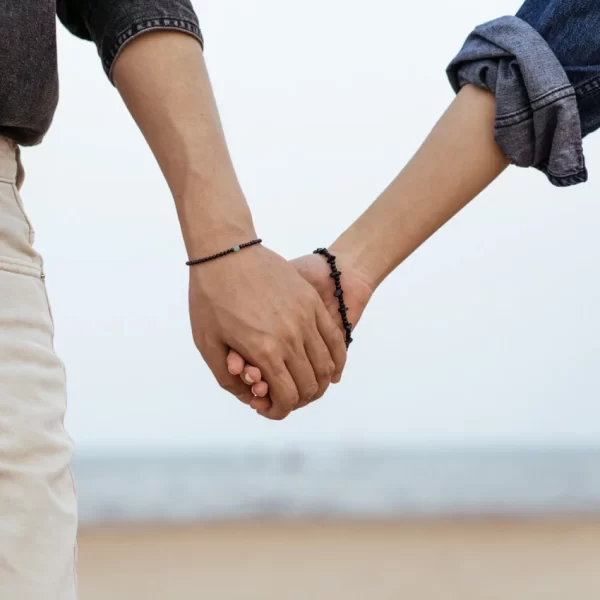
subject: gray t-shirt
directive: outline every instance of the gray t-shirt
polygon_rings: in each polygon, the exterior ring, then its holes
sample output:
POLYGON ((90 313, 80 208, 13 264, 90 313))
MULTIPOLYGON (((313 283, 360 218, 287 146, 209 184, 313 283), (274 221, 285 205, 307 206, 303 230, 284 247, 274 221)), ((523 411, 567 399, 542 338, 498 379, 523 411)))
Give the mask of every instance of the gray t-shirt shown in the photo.
POLYGON ((56 15, 73 34, 95 42, 106 73, 110 77, 114 61, 124 44, 143 32, 155 29, 173 29, 185 31, 202 41, 198 20, 189 0, 0 0, 0 112, 0 135, 11 139, 22 145, 38 144, 49 129, 58 102, 58 83, 56 37, 56 15))

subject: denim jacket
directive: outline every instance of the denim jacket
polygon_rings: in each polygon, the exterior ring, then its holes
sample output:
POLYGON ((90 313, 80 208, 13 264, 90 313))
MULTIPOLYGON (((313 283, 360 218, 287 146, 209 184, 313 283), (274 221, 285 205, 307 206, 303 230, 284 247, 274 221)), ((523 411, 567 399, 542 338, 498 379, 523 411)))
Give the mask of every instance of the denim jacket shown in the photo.
POLYGON ((125 44, 143 32, 155 29, 170 29, 183 31, 203 42, 196 15, 189 0, 0 0, 0 121, 0 135, 12 139, 22 145, 32 145, 40 142, 50 126, 58 100, 58 85, 56 35, 56 15, 73 34, 96 43, 105 72, 111 77, 114 61, 125 44))
POLYGON ((556 186, 567 186, 587 181, 587 175, 582 146, 582 138, 600 127, 600 3, 596 0, 527 0, 515 17, 503 17, 477 27, 469 36, 461 50, 448 67, 448 76, 455 91, 468 83, 495 93, 496 99, 495 139, 506 155, 518 166, 539 168, 556 186))

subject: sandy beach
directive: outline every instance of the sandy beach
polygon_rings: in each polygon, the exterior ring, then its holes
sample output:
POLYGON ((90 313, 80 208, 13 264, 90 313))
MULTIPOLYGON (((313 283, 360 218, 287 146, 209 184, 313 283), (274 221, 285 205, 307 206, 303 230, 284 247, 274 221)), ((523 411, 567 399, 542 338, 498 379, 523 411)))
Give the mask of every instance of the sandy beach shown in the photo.
POLYGON ((80 600, 234 600, 329 600, 333 599, 356 600, 376 599, 395 600, 596 600, 600 595, 600 519, 444 520, 369 523, 229 523, 170 527, 146 526, 83 528, 79 537, 80 600))

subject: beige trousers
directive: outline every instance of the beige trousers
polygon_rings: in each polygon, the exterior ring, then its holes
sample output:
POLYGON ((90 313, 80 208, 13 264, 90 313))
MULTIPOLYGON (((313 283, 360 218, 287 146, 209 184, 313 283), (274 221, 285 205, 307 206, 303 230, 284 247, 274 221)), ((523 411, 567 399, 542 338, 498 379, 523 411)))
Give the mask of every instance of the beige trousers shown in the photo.
POLYGON ((53 323, 46 292, 41 257, 33 248, 33 231, 23 209, 18 190, 23 178, 17 147, 0 137, 0 600, 74 600, 76 596, 75 567, 75 547, 77 520, 75 493, 70 468, 73 447, 63 425, 66 402, 64 367, 53 350, 53 323))

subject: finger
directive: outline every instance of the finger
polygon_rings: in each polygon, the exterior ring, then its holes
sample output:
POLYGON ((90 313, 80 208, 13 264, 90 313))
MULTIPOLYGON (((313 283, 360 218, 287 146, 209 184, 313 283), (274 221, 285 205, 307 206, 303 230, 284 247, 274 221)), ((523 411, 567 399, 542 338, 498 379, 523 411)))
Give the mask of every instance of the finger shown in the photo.
POLYGON ((283 360, 278 363, 265 364, 262 368, 264 378, 269 382, 270 397, 272 404, 268 409, 257 411, 260 415, 273 420, 281 420, 288 416, 293 409, 297 406, 299 399, 299 393, 294 379, 283 360))
MULTIPOLYGON (((232 349, 230 349, 227 358, 228 371, 234 375, 239 375, 247 385, 252 385, 261 381, 262 375, 260 369, 251 365, 247 364, 244 358, 239 353, 232 349)), ((264 386, 260 386, 261 393, 259 395, 254 391, 252 392, 256 395, 265 396, 268 391, 268 386, 264 390, 265 383, 264 386)))
POLYGON ((251 402, 250 406, 256 411, 260 414, 268 411, 271 407, 271 401, 267 398, 254 398, 251 402))
MULTIPOLYGON (((293 378, 299 393, 299 400, 297 404, 303 406, 312 401, 319 389, 319 385, 313 365, 309 359, 304 347, 303 346, 296 349, 294 356, 286 361, 286 364, 290 373, 293 378)), ((315 327, 314 336, 319 336, 315 327)))
POLYGON ((269 387, 266 381, 262 381, 262 380, 252 386, 251 390, 254 396, 261 398, 268 396, 269 387))
POLYGON ((264 381, 260 381, 252 386, 252 391, 255 397, 251 402, 250 406, 259 413, 267 411, 270 409, 272 404, 271 400, 268 396, 268 384, 264 381))
MULTIPOLYGON (((332 358, 329 350, 322 338, 318 330, 315 329, 314 335, 310 336, 305 343, 306 354, 312 365, 318 385, 318 389, 316 393, 310 401, 314 401, 322 397, 325 393, 332 379, 335 369, 335 364, 332 358)), ((298 407, 299 408, 307 404, 300 403, 298 407)))
POLYGON ((240 375, 243 371, 246 363, 245 360, 239 353, 232 349, 230 349, 227 358, 227 365, 229 373, 233 375, 240 375))
POLYGON ((346 363, 347 353, 344 334, 331 317, 324 305, 319 305, 317 309, 317 328, 323 340, 327 346, 335 366, 331 379, 332 383, 339 383, 346 363))
POLYGON ((262 374, 260 369, 250 364, 246 364, 243 371, 241 375, 242 380, 248 385, 252 385, 261 381, 262 377, 262 374))
POLYGON ((231 374, 228 369, 227 363, 227 359, 229 348, 226 344, 218 341, 205 341, 198 346, 203 358, 211 370, 217 381, 222 388, 236 397, 242 402, 249 405, 254 397, 247 385, 243 383, 239 377, 231 374))

